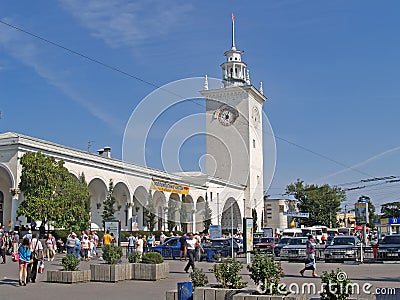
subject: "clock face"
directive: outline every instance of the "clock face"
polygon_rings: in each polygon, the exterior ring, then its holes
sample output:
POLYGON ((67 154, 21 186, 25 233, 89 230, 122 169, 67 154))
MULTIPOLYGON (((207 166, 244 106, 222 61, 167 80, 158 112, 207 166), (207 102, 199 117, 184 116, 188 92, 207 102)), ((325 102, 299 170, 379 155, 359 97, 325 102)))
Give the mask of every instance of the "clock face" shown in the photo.
POLYGON ((238 113, 236 109, 232 107, 227 105, 224 105, 220 107, 218 111, 217 117, 219 121, 222 125, 227 126, 232 125, 236 120, 238 116, 238 113))
POLYGON ((254 105, 252 112, 252 119, 255 126, 257 127, 260 121, 260 113, 257 107, 255 106, 254 105))

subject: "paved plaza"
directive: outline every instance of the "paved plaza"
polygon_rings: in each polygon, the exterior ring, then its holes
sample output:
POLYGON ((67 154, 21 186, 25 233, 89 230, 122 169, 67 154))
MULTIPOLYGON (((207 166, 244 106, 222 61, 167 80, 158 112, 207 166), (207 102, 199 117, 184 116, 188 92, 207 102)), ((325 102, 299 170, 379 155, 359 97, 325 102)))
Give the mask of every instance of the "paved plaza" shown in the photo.
MULTIPOLYGON (((165 294, 167 290, 175 289, 178 282, 190 281, 189 276, 183 270, 186 262, 177 260, 167 260, 170 265, 170 273, 169 278, 157 282, 135 281, 124 281, 116 283, 103 283, 95 282, 71 285, 50 283, 46 282, 46 274, 38 274, 37 282, 24 287, 18 286, 17 263, 13 263, 9 256, 7 263, 0 265, 0 299, 16 299, 20 300, 27 299, 59 300, 82 299, 88 300, 111 299, 165 299, 165 294)), ((340 267, 354 283, 359 283, 360 286, 368 282, 373 286, 369 289, 372 293, 377 288, 387 287, 396 288, 400 287, 400 264, 371 264, 355 265, 326 263, 318 263, 317 268, 319 274, 340 267)), ((310 276, 301 277, 299 271, 302 267, 303 263, 291 263, 283 262, 285 277, 281 280, 288 285, 296 283, 300 288, 303 284, 314 283, 316 287, 320 288, 321 280, 310 276)), ((213 263, 202 262, 195 265, 207 272, 211 284, 216 282, 214 276, 209 270, 213 263)), ((45 263, 45 270, 54 270, 61 269, 61 254, 54 261, 45 263)), ((102 262, 95 260, 91 262, 84 262, 80 263, 80 269, 89 269, 89 264, 102 262)), ((249 281, 249 287, 254 287, 248 275, 248 271, 244 269, 242 273, 245 281, 249 281)), ((371 296, 360 295, 359 299, 375 299, 371 296)))

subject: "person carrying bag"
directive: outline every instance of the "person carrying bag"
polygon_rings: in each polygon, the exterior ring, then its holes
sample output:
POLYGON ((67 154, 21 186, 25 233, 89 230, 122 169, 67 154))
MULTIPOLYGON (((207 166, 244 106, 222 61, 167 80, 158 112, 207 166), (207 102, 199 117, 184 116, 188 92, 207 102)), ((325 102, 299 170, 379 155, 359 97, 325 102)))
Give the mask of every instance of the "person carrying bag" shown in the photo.
POLYGON ((31 282, 35 284, 38 271, 38 266, 42 264, 43 264, 44 254, 43 247, 42 243, 38 240, 37 234, 33 234, 31 244, 31 259, 32 257, 31 263, 28 264, 27 271, 28 271, 27 282, 31 282))

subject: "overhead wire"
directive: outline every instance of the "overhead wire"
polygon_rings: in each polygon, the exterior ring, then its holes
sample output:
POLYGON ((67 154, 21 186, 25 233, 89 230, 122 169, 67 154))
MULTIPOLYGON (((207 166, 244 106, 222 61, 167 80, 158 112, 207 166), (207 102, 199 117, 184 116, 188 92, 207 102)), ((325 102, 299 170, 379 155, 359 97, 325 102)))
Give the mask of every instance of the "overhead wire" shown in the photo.
MULTIPOLYGON (((89 61, 100 65, 111 70, 151 86, 155 88, 161 89, 170 93, 177 96, 181 96, 174 92, 156 84, 132 74, 119 68, 113 66, 96 59, 65 46, 59 43, 54 42, 37 34, 31 32, 22 28, 11 24, 5 21, 0 19, 0 23, 13 29, 40 40, 53 46, 57 47, 66 51, 72 54, 76 55, 89 61)), ((359 173, 366 176, 373 177, 373 176, 365 172, 349 166, 327 156, 310 149, 281 137, 274 135, 277 139, 285 142, 302 150, 313 154, 319 157, 327 160, 338 165, 359 173)), ((192 99, 187 100, 197 105, 201 106, 203 109, 207 107, 197 102, 192 99)), ((249 124, 248 124, 245 125, 254 126, 249 124)))

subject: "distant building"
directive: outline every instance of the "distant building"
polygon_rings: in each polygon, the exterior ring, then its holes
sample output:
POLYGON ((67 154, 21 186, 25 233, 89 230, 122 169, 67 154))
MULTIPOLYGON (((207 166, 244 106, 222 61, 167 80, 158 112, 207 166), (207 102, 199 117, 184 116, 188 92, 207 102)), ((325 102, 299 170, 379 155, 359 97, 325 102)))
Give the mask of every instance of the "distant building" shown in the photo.
POLYGON ((284 229, 289 227, 290 222, 292 221, 292 217, 285 215, 284 216, 284 212, 291 211, 297 211, 297 206, 295 200, 287 199, 274 199, 264 198, 264 227, 268 227, 273 228, 274 232, 280 231, 284 229))

